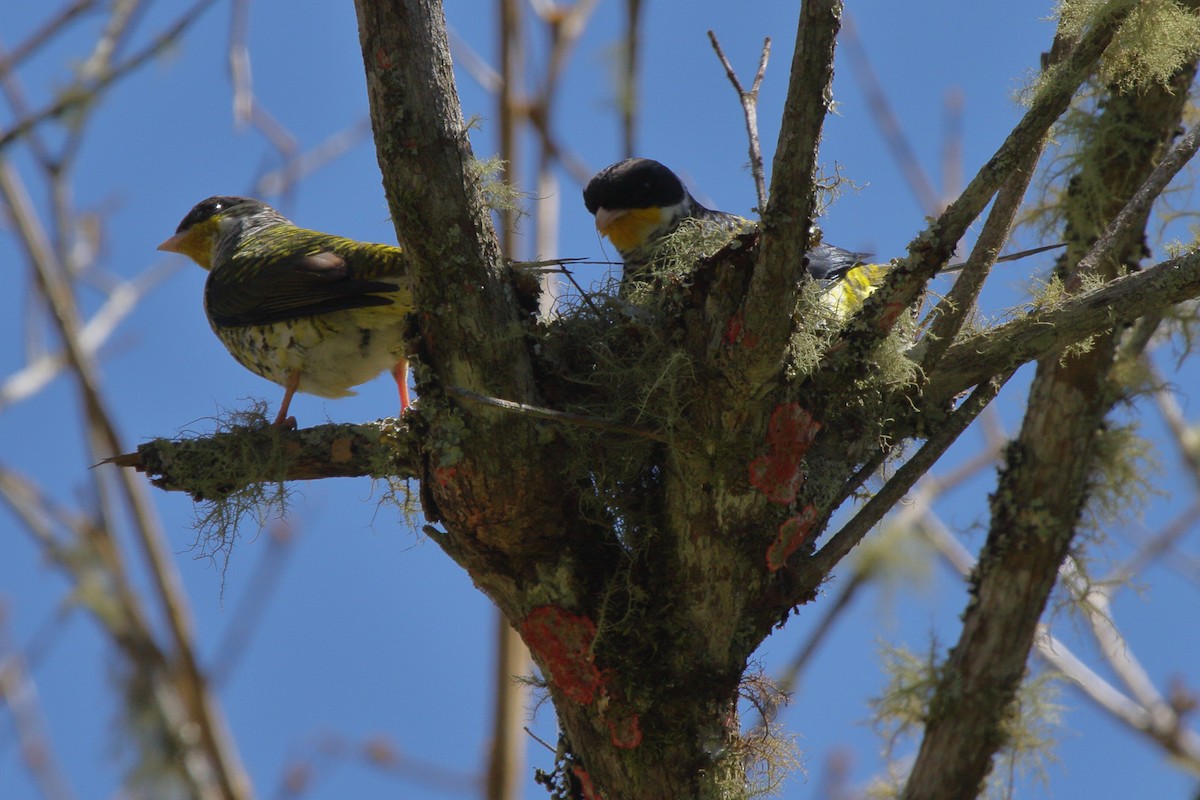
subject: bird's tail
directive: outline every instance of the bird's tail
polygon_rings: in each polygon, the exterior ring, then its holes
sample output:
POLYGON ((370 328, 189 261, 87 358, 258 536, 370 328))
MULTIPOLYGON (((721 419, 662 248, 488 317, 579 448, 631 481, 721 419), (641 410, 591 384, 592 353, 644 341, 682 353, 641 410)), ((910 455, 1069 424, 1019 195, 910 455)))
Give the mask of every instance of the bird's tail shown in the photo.
POLYGON ((892 265, 880 264, 862 263, 853 267, 832 283, 821 296, 821 304, 827 309, 834 320, 843 322, 859 309, 868 296, 882 284, 892 265))

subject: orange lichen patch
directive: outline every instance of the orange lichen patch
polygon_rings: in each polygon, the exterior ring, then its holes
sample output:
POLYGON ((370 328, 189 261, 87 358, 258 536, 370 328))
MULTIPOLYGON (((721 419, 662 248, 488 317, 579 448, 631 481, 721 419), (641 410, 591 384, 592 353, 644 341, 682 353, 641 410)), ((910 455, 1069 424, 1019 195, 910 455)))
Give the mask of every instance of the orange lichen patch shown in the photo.
POLYGON ((892 330, 900 316, 906 311, 908 307, 901 303, 889 303, 885 308, 879 319, 879 325, 881 330, 888 332, 892 330))
POLYGON ((752 485, 764 493, 770 501, 782 504, 793 502, 805 479, 799 465, 821 426, 811 414, 793 402, 777 406, 769 422, 767 438, 769 453, 752 460, 749 467, 749 479, 752 485))
POLYGON ((724 336, 724 341, 726 345, 731 345, 735 343, 740 339, 744 325, 744 314, 739 311, 728 320, 724 336))
POLYGON ((603 800, 603 797, 595 788, 589 774, 581 767, 576 766, 572 768, 572 773, 578 782, 581 796, 586 800, 603 800))
POLYGON ((640 727, 638 715, 625 704, 613 704, 607 709, 606 722, 611 732, 611 740, 614 746, 624 749, 634 749, 641 744, 643 736, 640 727))
POLYGON ((786 520, 780 525, 775 541, 769 546, 766 556, 768 570, 774 572, 785 566, 787 560, 808 538, 817 521, 817 513, 813 506, 809 505, 792 517, 786 520))
POLYGON ((752 334, 746 329, 744 316, 743 312, 738 312, 728 320, 723 338, 725 344, 729 346, 740 343, 744 348, 751 349, 757 345, 759 338, 756 334, 752 334))
POLYGON ((446 487, 453 481, 457 474, 457 467, 438 467, 433 470, 433 477, 440 487, 446 487))
POLYGON ((573 614, 557 606, 546 605, 534 608, 521 624, 522 637, 549 672, 549 680, 569 698, 581 704, 592 703, 604 683, 599 670, 594 664, 591 647, 596 635, 595 625, 589 618, 573 614))

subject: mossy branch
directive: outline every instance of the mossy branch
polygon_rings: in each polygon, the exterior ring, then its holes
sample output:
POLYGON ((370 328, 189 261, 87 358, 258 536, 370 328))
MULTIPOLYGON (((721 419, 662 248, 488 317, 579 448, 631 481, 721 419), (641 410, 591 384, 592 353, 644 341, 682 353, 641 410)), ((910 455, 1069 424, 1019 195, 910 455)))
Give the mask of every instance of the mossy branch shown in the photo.
MULTIPOLYGON (((912 307, 927 283, 947 262, 957 243, 991 201, 996 192, 1017 170, 1028 167, 1028 155, 1038 150, 1054 122, 1060 118, 1135 5, 1123 0, 1112 0, 1097 17, 1094 24, 1062 62, 1049 70, 1029 109, 988 162, 979 171, 956 200, 909 243, 908 254, 890 272, 886 284, 871 296, 845 330, 863 334, 846 337, 847 347, 832 348, 814 379, 823 380, 831 373, 860 370, 865 358, 889 334, 903 310, 912 307)), ((984 377, 1004 371, 999 369, 990 371, 984 377)))
POLYGON ((924 392, 927 403, 936 406, 984 380, 1110 328, 1129 324, 1139 318, 1200 295, 1200 252, 1194 252, 1108 283, 1098 289, 1072 296, 1059 304, 1037 309, 1014 321, 961 341, 950 347, 932 374, 924 392))
POLYGON ((135 452, 107 458, 101 463, 133 468, 150 476, 152 484, 164 490, 189 492, 196 500, 214 500, 255 484, 337 477, 417 477, 420 458, 416 441, 409 429, 391 420, 360 424, 327 424, 289 432, 272 426, 238 427, 208 436, 174 439, 157 439, 141 444, 135 452))

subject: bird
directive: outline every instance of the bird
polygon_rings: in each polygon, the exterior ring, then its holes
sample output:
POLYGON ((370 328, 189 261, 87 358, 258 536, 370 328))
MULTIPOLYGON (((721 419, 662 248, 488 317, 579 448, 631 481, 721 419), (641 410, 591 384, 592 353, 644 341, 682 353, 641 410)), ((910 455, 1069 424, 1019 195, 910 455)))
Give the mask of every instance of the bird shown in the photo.
POLYGON ((274 425, 294 429, 296 420, 288 416, 289 404, 297 391, 328 398, 354 395, 351 389, 390 369, 399 389, 402 414, 409 405, 404 317, 413 309, 412 289, 401 247, 363 242, 302 228, 265 203, 248 197, 212 196, 195 205, 158 249, 185 255, 208 271, 202 302, 211 327, 228 351, 246 368, 286 389, 274 425))
MULTIPOLYGON (((630 158, 609 165, 592 177, 583 192, 585 207, 594 215, 596 229, 614 245, 623 260, 623 282, 644 272, 651 263, 666 237, 675 232, 684 220, 695 220, 703 229, 728 233, 729 237, 755 229, 756 223, 740 216, 707 208, 696 200, 673 171, 658 161, 646 158, 630 158)), ((810 277, 822 285, 821 304, 836 321, 848 318, 881 283, 888 270, 888 265, 868 263, 869 253, 854 252, 819 241, 808 250, 804 265, 810 277)))

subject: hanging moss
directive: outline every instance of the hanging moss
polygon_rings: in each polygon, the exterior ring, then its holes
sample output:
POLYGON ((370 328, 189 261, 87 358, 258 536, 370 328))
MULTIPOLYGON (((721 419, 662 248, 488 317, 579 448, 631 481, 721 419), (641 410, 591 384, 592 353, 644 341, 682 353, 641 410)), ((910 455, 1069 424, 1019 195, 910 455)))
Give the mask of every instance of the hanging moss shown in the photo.
MULTIPOLYGON (((1104 83, 1128 92, 1154 84, 1166 85, 1174 73, 1200 53, 1200 14, 1173 0, 1141 0, 1127 18, 1101 59, 1099 79, 1104 83)), ((1110 0, 1064 0, 1057 9, 1064 33, 1077 36, 1093 23, 1105 7, 1113 5, 1110 0)))

